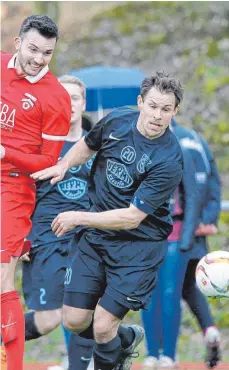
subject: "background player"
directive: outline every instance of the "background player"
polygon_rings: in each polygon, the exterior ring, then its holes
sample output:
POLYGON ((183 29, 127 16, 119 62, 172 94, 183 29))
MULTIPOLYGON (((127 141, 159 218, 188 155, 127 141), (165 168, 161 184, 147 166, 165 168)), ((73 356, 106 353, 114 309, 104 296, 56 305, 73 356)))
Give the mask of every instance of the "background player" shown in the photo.
POLYGON ((183 163, 181 150, 175 137, 168 128, 171 119, 176 113, 183 94, 183 89, 178 81, 162 73, 157 74, 143 80, 141 94, 138 98, 139 111, 126 107, 115 110, 103 119, 67 153, 58 165, 32 175, 36 179, 46 179, 52 177, 51 183, 61 180, 67 169, 86 162, 93 154, 97 152, 92 168, 89 198, 92 205, 90 212, 65 212, 58 215, 51 225, 53 230, 59 238, 78 225, 82 226, 81 231, 75 236, 78 247, 70 270, 71 276, 66 287, 64 302, 64 325, 71 331, 81 332, 82 336, 88 336, 92 326, 92 314, 95 309, 93 329, 95 337, 94 353, 95 369, 130 369, 133 352, 144 336, 142 328, 136 325, 126 328, 118 324, 130 309, 136 310, 146 307, 156 282, 156 272, 167 251, 167 237, 172 228, 169 212, 169 198, 181 180, 183 163))
POLYGON ((207 253, 205 234, 215 233, 220 207, 220 181, 213 157, 205 141, 192 130, 188 130, 176 124, 173 119, 172 128, 182 147, 188 150, 195 164, 194 174, 184 170, 184 175, 188 180, 187 185, 184 189, 180 188, 175 193, 172 212, 174 223, 173 233, 169 237, 169 247, 167 256, 160 269, 160 282, 153 293, 149 310, 142 313, 146 335, 148 355, 144 362, 144 369, 165 368, 176 369, 175 359, 181 312, 180 303, 183 287, 183 297, 187 300, 189 305, 196 316, 203 330, 208 350, 206 360, 208 367, 215 367, 219 360, 219 352, 220 334, 215 325, 205 298, 195 284, 195 268, 200 258, 207 253), (192 181, 196 182, 199 195, 193 200, 193 186, 189 187, 192 181), (193 207, 197 211, 198 215, 193 214, 193 207), (163 354, 158 358, 162 348, 163 354), (194 178, 188 179, 188 175, 194 178))
POLYGON ((1 168, 1 273, 1 333, 6 352, 8 370, 22 370, 23 364, 24 342, 24 315, 18 294, 15 290, 14 283, 14 277, 16 264, 22 252, 25 238, 29 233, 31 226, 30 217, 34 209, 36 188, 33 180, 28 174, 56 163, 63 145, 63 141, 69 130, 71 111, 71 105, 69 95, 49 70, 48 66, 52 57, 58 37, 58 27, 48 16, 31 16, 23 21, 18 37, 14 41, 17 52, 14 56, 2 53, 1 58, 1 140, 2 144, 0 148, 1 168))
MULTIPOLYGON (((28 308, 34 311, 25 314, 25 336, 26 340, 35 339, 54 330, 61 323, 64 288, 64 284, 66 269, 69 263, 70 242, 74 234, 74 229, 60 238, 57 238, 51 228, 51 224, 55 217, 61 212, 75 210, 85 210, 89 209, 88 189, 88 182, 92 161, 91 159, 83 165, 70 168, 62 181, 55 185, 51 185, 48 180, 37 183, 36 207, 32 217, 33 226, 28 238, 32 244, 29 256, 24 256, 23 269, 23 290, 26 303, 28 308)), ((70 129, 61 153, 62 158, 67 152, 78 140, 87 133, 82 127, 82 115, 85 110, 86 100, 86 90, 84 84, 78 78, 71 76, 62 76, 58 80, 68 92, 71 98, 72 112, 70 129)), ((85 370, 89 363, 84 359, 89 359, 92 354, 92 340, 87 340, 78 336, 73 334, 70 340, 70 360, 69 369, 85 370)), ((66 282, 70 278, 67 271, 66 282)))

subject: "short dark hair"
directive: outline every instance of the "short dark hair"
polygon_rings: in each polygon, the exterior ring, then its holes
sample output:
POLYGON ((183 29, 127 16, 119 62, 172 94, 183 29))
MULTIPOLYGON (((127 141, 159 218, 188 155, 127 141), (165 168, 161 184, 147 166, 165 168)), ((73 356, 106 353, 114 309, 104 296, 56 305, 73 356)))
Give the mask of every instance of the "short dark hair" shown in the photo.
POLYGON ((68 75, 63 75, 58 78, 58 81, 61 83, 66 83, 78 85, 80 87, 83 98, 86 99, 86 87, 84 83, 78 78, 74 76, 68 75))
POLYGON ((47 38, 56 38, 57 41, 59 37, 58 31, 58 27, 54 21, 47 16, 45 15, 33 15, 28 17, 23 21, 23 22, 20 29, 19 36, 21 37, 29 31, 29 30, 34 29, 38 31, 41 35, 47 38))
POLYGON ((156 72, 156 74, 149 77, 146 77, 143 81, 141 87, 141 91, 140 93, 143 100, 152 87, 154 87, 159 91, 162 93, 170 93, 170 92, 174 93, 175 97, 175 107, 177 107, 183 99, 183 95, 184 91, 182 86, 179 80, 163 72, 156 72))

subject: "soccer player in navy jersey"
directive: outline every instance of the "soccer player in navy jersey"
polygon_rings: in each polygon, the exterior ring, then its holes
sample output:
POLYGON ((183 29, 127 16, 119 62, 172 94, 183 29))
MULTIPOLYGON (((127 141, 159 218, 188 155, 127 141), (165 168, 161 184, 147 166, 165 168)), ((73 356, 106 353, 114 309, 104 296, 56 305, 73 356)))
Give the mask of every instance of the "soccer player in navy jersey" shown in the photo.
MULTIPOLYGON (((65 275, 69 261, 70 243, 74 233, 74 229, 67 233, 60 238, 56 237, 51 228, 51 224, 60 211, 73 210, 82 210, 86 211, 89 207, 88 190, 88 183, 92 162, 92 158, 84 164, 79 166, 73 166, 67 171, 63 180, 55 185, 51 185, 49 181, 37 182, 37 186, 36 207, 32 217, 33 226, 28 238, 32 243, 32 247, 29 255, 23 257, 23 292, 28 309, 34 310, 25 314, 25 340, 35 339, 54 330, 61 322, 64 288, 65 275)), ((66 75, 59 78, 59 81, 69 94, 71 99, 72 110, 70 131, 65 141, 61 154, 61 158, 67 153, 69 149, 87 133, 82 127, 82 114, 85 110, 86 98, 86 90, 84 84, 78 78, 66 75)), ((72 335, 70 339, 69 353, 70 357, 70 370, 74 361, 74 369, 83 370, 87 368, 92 352, 92 341, 72 335)), ((69 278, 67 273, 66 280, 69 278)))
POLYGON ((52 223, 52 229, 59 238, 69 231, 78 227, 75 239, 78 248, 69 271, 69 278, 65 288, 63 315, 64 326, 84 337, 90 337, 94 334, 95 342, 93 353, 96 370, 109 370, 113 369, 128 370, 131 366, 131 357, 135 356, 135 349, 145 335, 143 329, 136 324, 125 328, 119 324, 129 310, 137 310, 147 307, 152 291, 156 284, 157 270, 167 252, 167 238, 172 230, 172 222, 169 211, 169 200, 182 178, 183 161, 181 150, 176 138, 169 128, 169 124, 183 98, 183 89, 179 81, 163 73, 158 72, 154 75, 146 78, 142 81, 141 92, 138 98, 138 111, 127 107, 118 108, 99 121, 86 136, 77 143, 57 165, 36 173, 31 177, 42 180, 51 178, 51 184, 61 181, 67 170, 73 166, 83 164, 96 153, 91 172, 91 181, 89 185, 89 196, 91 204, 90 212, 78 212, 72 211, 60 213, 52 223))

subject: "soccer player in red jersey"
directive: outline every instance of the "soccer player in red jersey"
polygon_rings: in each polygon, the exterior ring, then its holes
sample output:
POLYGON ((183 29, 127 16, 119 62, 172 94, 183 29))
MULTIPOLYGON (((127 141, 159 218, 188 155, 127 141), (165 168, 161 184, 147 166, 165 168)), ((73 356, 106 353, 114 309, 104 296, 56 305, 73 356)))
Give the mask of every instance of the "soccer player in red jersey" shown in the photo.
POLYGON ((32 15, 23 21, 18 37, 14 41, 17 52, 15 55, 1 53, 1 111, 0 115, 1 127, 1 144, 0 148, 1 168, 1 271, 1 334, 6 353, 8 370, 23 370, 24 340, 25 336, 24 325, 24 315, 18 294, 15 289, 14 284, 15 269, 18 259, 23 252, 24 239, 28 234, 31 228, 31 222, 30 217, 34 209, 36 188, 34 181, 29 175, 35 171, 43 169, 57 162, 65 137, 69 131, 71 115, 71 104, 69 95, 50 71, 48 67, 52 57, 58 37, 58 29, 56 24, 47 16, 32 15))

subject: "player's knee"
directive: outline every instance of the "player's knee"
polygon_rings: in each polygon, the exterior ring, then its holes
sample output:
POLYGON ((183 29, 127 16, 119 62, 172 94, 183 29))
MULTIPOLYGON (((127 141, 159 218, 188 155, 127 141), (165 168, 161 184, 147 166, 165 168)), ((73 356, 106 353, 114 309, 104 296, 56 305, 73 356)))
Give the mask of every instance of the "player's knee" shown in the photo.
POLYGON ((111 336, 113 337, 116 335, 120 321, 120 319, 119 319, 110 313, 105 310, 101 307, 97 306, 94 317, 94 327, 93 325, 95 338, 100 342, 107 341, 105 340, 111 336))
POLYGON ((39 330, 40 333, 44 335, 52 331, 58 327, 60 325, 62 316, 62 309, 55 309, 57 310, 43 311, 37 311, 35 315, 35 319, 36 325, 39 330))
POLYGON ((91 311, 84 309, 77 308, 64 305, 63 308, 63 326, 68 330, 75 333, 80 333, 85 330, 87 329, 91 322, 92 316, 92 315, 91 311))
POLYGON ((1 273, 1 293, 5 293, 11 291, 15 289, 14 284, 14 271, 8 263, 1 263, 1 269, 0 267, 1 273))

